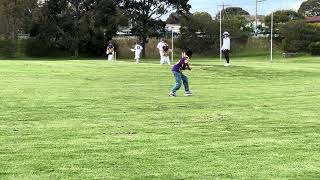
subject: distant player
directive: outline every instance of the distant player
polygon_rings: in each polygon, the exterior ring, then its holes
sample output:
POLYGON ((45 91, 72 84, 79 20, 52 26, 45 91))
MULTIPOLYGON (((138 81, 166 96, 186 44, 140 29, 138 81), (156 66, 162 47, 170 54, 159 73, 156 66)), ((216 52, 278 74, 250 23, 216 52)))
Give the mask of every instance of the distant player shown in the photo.
POLYGON ((106 53, 108 59, 108 63, 109 62, 113 61, 114 51, 114 47, 111 40, 108 42, 106 53))
POLYGON ((133 59, 135 59, 137 64, 141 63, 140 62, 140 59, 141 53, 143 49, 143 47, 139 44, 137 43, 134 48, 135 49, 131 49, 131 51, 135 52, 135 58, 133 59))
POLYGON ((182 84, 181 81, 182 81, 184 86, 185 92, 185 96, 191 96, 192 94, 189 88, 189 84, 187 76, 186 76, 181 72, 184 70, 191 70, 190 64, 189 63, 192 56, 192 51, 188 49, 189 50, 186 50, 183 57, 173 66, 172 71, 175 78, 176 83, 169 94, 169 96, 174 97, 176 96, 176 93, 180 88, 182 84))
POLYGON ((168 46, 167 42, 165 42, 163 48, 163 56, 161 61, 161 65, 165 63, 168 63, 166 64, 171 65, 170 60, 170 54, 172 51, 173 50, 169 49, 169 44, 168 46))
POLYGON ((160 59, 160 64, 162 64, 163 58, 163 47, 165 44, 164 40, 162 39, 161 39, 157 46, 158 51, 159 49, 160 59))
POLYGON ((229 57, 230 49, 230 37, 229 39, 230 34, 228 32, 224 32, 223 35, 224 36, 223 41, 223 45, 221 49, 222 53, 223 53, 226 60, 226 62, 224 66, 226 67, 230 66, 229 60, 230 61, 229 57))

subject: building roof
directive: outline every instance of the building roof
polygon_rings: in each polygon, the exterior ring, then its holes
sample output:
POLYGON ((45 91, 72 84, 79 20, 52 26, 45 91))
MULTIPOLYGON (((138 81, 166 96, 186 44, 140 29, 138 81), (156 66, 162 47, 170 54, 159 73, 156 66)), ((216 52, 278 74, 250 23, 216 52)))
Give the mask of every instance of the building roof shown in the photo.
MULTIPOLYGON (((242 15, 247 19, 245 20, 251 21, 255 21, 255 16, 253 15, 242 15)), ((265 16, 263 15, 258 15, 257 18, 257 20, 263 22, 265 20, 265 16)))
POLYGON ((179 35, 180 31, 180 27, 182 27, 178 24, 166 24, 165 29, 167 31, 173 31, 174 33, 178 33, 179 35))
POLYGON ((312 23, 320 23, 320 16, 315 16, 313 17, 307 17, 305 18, 305 22, 312 23))

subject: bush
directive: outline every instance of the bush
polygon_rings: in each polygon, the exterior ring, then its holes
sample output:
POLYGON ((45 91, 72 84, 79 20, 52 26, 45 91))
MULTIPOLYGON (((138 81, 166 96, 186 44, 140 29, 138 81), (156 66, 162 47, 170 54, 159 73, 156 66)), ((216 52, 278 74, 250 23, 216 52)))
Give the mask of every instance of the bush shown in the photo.
MULTIPOLYGON (((237 42, 233 42, 233 39, 231 39, 231 51, 232 55, 237 56, 253 56, 266 55, 270 53, 270 42, 269 38, 265 38, 261 37, 258 38, 254 37, 249 37, 246 43, 242 42, 241 43, 237 42)), ((276 49, 278 48, 276 47, 275 47, 276 49)))
POLYGON ((298 21, 292 21, 288 23, 283 26, 281 32, 282 32, 281 36, 283 36, 283 50, 286 52, 305 52, 309 53, 310 51, 309 45, 315 42, 316 42, 320 41, 320 27, 305 23, 302 19, 298 21))
POLYGON ((15 54, 13 52, 13 47, 15 46, 12 41, 11 41, 8 39, 3 39, 5 40, 1 40, 0 43, 0 57, 9 58, 11 58, 15 56, 15 54))
POLYGON ((31 38, 27 40, 25 50, 25 55, 31 57, 62 57, 66 55, 65 52, 65 51, 52 47, 49 46, 45 41, 34 38, 31 38))
POLYGON ((319 42, 314 42, 310 44, 309 49, 311 54, 314 55, 320 55, 320 42, 318 41, 319 42))

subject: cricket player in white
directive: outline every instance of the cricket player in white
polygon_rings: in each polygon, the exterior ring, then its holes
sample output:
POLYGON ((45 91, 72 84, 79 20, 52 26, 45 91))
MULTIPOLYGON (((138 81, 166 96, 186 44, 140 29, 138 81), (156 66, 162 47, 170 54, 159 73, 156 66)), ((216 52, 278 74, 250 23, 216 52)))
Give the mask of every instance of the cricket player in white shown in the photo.
POLYGON ((162 38, 161 41, 158 43, 157 48, 159 50, 160 58, 160 64, 163 64, 163 57, 164 55, 163 48, 165 44, 164 40, 162 38))
POLYGON ((163 55, 162 59, 161 64, 168 63, 166 64, 171 65, 170 60, 170 54, 172 51, 173 50, 169 49, 169 45, 165 42, 163 48, 163 55))
POLYGON ((224 56, 226 60, 225 67, 230 66, 229 59, 230 61, 229 57, 230 49, 230 37, 229 39, 230 34, 228 32, 224 32, 223 35, 224 36, 223 40, 223 44, 221 50, 224 55, 224 56))
POLYGON ((108 57, 108 62, 109 62, 113 61, 114 51, 114 47, 111 40, 110 42, 109 40, 108 46, 107 44, 107 49, 106 53, 108 57))
POLYGON ((141 45, 137 44, 136 44, 133 50, 132 48, 131 51, 135 52, 135 58, 133 59, 135 59, 137 64, 141 63, 140 62, 140 56, 143 49, 143 47, 141 45))

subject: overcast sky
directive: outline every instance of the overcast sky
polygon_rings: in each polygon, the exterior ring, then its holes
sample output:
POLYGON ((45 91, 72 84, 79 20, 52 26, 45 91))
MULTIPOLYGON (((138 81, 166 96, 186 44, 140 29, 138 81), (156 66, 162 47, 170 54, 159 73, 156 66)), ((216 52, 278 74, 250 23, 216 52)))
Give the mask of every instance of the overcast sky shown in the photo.
MULTIPOLYGON (((192 7, 191 12, 205 11, 213 15, 217 14, 221 8, 221 7, 217 6, 223 4, 239 7, 240 7, 247 11, 251 14, 253 15, 255 14, 256 0, 189 0, 189 3, 192 7)), ((273 11, 277 10, 286 9, 291 9, 296 10, 300 7, 301 3, 305 0, 267 0, 259 3, 258 10, 258 14, 260 15, 264 15, 268 14, 273 11)))

